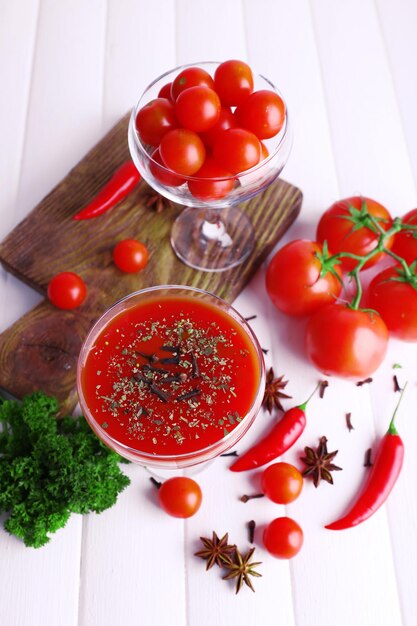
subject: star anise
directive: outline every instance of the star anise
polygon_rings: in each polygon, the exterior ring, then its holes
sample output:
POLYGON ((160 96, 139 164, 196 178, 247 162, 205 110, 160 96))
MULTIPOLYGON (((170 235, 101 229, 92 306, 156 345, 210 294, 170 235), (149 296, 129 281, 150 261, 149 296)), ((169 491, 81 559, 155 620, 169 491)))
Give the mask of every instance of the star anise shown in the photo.
POLYGON ((338 450, 329 453, 327 447, 327 438, 323 435, 319 441, 319 445, 316 450, 309 447, 305 447, 304 450, 306 456, 300 459, 308 466, 302 473, 303 476, 312 476, 315 488, 317 488, 322 479, 333 485, 332 471, 340 471, 342 468, 332 463, 333 460, 337 454, 338 450))
POLYGON ((253 592, 255 590, 250 579, 250 576, 262 577, 262 575, 253 569, 262 563, 260 562, 251 562, 251 559, 256 548, 251 548, 247 554, 244 557, 236 547, 235 554, 235 563, 231 562, 230 564, 225 564, 225 567, 230 570, 228 574, 222 578, 228 580, 236 578, 236 594, 240 591, 244 582, 253 592))
POLYGON ((160 213, 166 208, 170 208, 172 205, 171 201, 160 194, 152 190, 150 190, 145 199, 144 205, 148 208, 150 208, 156 211, 156 213, 160 213))
POLYGON ((206 570, 209 570, 216 563, 220 568, 224 565, 228 565, 232 563, 231 557, 235 552, 237 546, 228 544, 228 533, 226 533, 220 540, 217 535, 213 530, 212 539, 201 537, 200 538, 205 548, 195 553, 196 556, 207 560, 206 570))
POLYGON ((274 372, 272 366, 268 372, 266 378, 265 393, 264 391, 263 406, 271 413, 274 406, 280 410, 284 411, 280 401, 281 398, 290 398, 292 397, 280 391, 285 388, 289 381, 283 381, 284 375, 274 379, 274 372))

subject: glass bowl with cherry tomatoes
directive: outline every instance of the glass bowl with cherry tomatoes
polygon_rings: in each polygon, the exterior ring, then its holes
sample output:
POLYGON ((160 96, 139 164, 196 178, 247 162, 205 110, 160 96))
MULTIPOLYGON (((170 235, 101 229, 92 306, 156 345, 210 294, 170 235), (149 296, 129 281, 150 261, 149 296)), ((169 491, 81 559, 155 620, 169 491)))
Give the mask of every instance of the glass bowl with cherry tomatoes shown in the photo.
POLYGON ((145 181, 159 193, 174 202, 186 206, 174 223, 171 234, 171 243, 177 256, 189 266, 206 271, 223 271, 240 264, 249 256, 255 245, 254 232, 250 220, 238 206, 266 189, 280 174, 289 156, 292 140, 288 110, 283 96, 269 80, 252 72, 251 68, 243 61, 231 60, 222 63, 208 62, 178 67, 160 76, 147 87, 132 111, 128 136, 132 159, 145 181))

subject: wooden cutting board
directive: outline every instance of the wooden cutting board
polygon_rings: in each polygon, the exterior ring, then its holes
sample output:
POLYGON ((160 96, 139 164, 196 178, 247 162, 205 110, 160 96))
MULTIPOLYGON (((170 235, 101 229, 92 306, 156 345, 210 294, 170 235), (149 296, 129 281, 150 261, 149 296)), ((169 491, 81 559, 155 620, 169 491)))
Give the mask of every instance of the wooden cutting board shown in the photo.
POLYGON ((70 218, 96 195, 118 166, 129 158, 127 139, 128 115, 126 115, 0 244, 0 260, 9 271, 45 295, 48 283, 60 271, 73 271, 81 275, 87 284, 88 295, 82 306, 72 312, 55 309, 46 299, 0 335, 0 386, 18 397, 39 389, 61 400, 63 412, 71 411, 77 403, 76 383, 76 364, 82 341, 94 321, 115 301, 133 291, 157 284, 187 284, 211 291, 229 302, 233 301, 300 211, 302 199, 300 190, 280 179, 264 192, 242 206, 252 222, 256 235, 256 248, 242 266, 220 273, 201 272, 186 266, 173 253, 169 240, 169 233, 173 222, 181 209, 174 205, 159 214, 146 205, 153 190, 143 181, 119 206, 100 217, 85 221, 75 221, 70 218), (139 274, 123 274, 112 263, 112 249, 116 242, 125 238, 138 238, 148 246, 150 257, 149 265, 139 274))

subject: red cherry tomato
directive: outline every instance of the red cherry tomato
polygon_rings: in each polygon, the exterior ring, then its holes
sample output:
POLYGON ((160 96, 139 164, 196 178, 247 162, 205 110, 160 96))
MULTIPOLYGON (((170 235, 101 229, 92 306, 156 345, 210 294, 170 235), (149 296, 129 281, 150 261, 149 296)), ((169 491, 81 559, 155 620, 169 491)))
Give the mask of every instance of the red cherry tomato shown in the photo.
POLYGON ((235 114, 239 125, 251 131, 260 139, 266 139, 275 136, 281 129, 285 121, 286 107, 279 95, 272 91, 266 90, 261 90, 253 93, 237 108, 235 114))
POLYGON ((205 147, 199 136, 195 132, 185 129, 176 129, 166 134, 162 140, 159 148, 161 157, 165 165, 174 172, 186 176, 193 176, 201 167, 205 159, 205 147))
POLYGON ((417 279, 414 275, 413 284, 409 282, 404 282, 404 275, 400 266, 388 268, 374 277, 370 284, 368 289, 369 301, 369 306, 378 311, 387 326, 390 333, 401 340, 414 342, 417 341, 417 279))
POLYGON ((71 272, 62 272, 53 277, 48 285, 47 292, 48 297, 52 304, 58 308, 67 310, 76 308, 82 304, 86 296, 87 291, 86 286, 83 280, 78 274, 71 272))
MULTIPOLYGON (((394 252, 406 260, 406 262, 410 264, 417 259, 417 242, 416 231, 410 232, 402 231, 395 235, 392 249, 394 252)), ((405 224, 417 225, 417 209, 414 209, 406 214, 402 219, 405 224)))
POLYGON ((174 106, 170 101, 164 98, 157 98, 142 107, 138 112, 136 118, 136 128, 140 138, 143 143, 158 146, 164 135, 169 131, 178 127, 178 122, 176 118, 174 106))
POLYGON ((388 333, 386 325, 377 313, 360 310, 354 310, 343 304, 331 304, 317 310, 310 319, 307 326, 305 342, 307 355, 316 367, 327 375, 334 375, 357 380, 370 376, 379 366, 383 360, 387 349, 388 333))
POLYGON ((265 529, 263 535, 263 543, 268 552, 274 557, 284 559, 289 559, 295 556, 300 550, 303 544, 303 532, 299 524, 289 517, 281 517, 273 520, 265 529))
POLYGON ((214 126, 219 119, 221 107, 219 98, 215 91, 204 86, 195 86, 187 89, 181 92, 178 97, 175 104, 175 111, 181 126, 195 132, 203 132, 208 130, 214 126))
POLYGON ((215 125, 207 131, 199 134, 200 136, 206 146, 212 148, 214 144, 217 137, 221 131, 226 130, 237 127, 237 123, 233 114, 229 108, 221 107, 219 118, 215 125))
POLYGON ((281 504, 287 504, 295 500, 301 492, 303 485, 303 479, 302 475, 296 467, 284 462, 279 462, 269 466, 263 471, 262 475, 261 484, 263 493, 272 501, 281 504))
POLYGON ((116 266, 122 271, 126 273, 136 273, 143 269, 148 264, 149 254, 147 249, 144 244, 134 239, 126 239, 117 243, 113 250, 113 260, 116 266))
MULTIPOLYGON (((366 226, 365 207, 371 215, 378 220, 384 231, 390 228, 392 221, 391 217, 387 209, 377 202, 368 198, 357 196, 335 202, 322 216, 317 227, 317 240, 321 242, 327 241, 329 247, 334 254, 344 251, 363 256, 367 254, 375 248, 378 242, 378 235, 366 226)), ((342 268, 346 271, 353 269, 357 264, 357 260, 345 258, 342 262, 342 268)), ((382 258, 383 252, 369 260, 364 268, 368 268, 376 264, 382 258)), ((391 247, 393 241, 391 237, 385 244, 387 248, 391 247)))
POLYGON ((171 82, 162 86, 158 94, 158 98, 164 98, 169 100, 172 101, 171 94, 171 90, 172 82, 171 82))
POLYGON ((244 62, 236 60, 228 60, 217 67, 214 76, 214 80, 215 88, 224 106, 236 106, 242 103, 253 91, 253 76, 250 67, 244 62))
POLYGON ((287 244, 276 253, 269 264, 266 275, 266 288, 269 296, 276 307, 288 315, 299 316, 309 315, 321 307, 329 303, 335 302, 341 291, 342 285, 337 276, 341 277, 341 271, 338 264, 334 266, 335 275, 328 271, 321 277, 323 266, 317 255, 321 255, 324 251, 320 243, 306 240, 296 240, 287 244))
POLYGON ((186 518, 190 517, 196 513, 200 507, 202 500, 202 493, 200 487, 193 479, 186 477, 172 477, 161 484, 158 493, 160 505, 169 515, 179 518, 186 518))
POLYGON ((195 175, 196 179, 188 181, 188 186, 190 191, 193 196, 201 200, 207 201, 220 199, 226 196, 233 189, 235 181, 232 174, 220 165, 211 157, 207 157, 203 165, 195 175), (222 180, 212 180, 214 179, 224 179, 222 180))
POLYGON ((161 183, 168 186, 179 186, 184 183, 184 179, 168 170, 163 162, 158 147, 152 154, 152 161, 150 161, 150 170, 153 176, 161 183))
POLYGON ((261 143, 261 156, 260 161, 262 161, 266 159, 269 155, 269 152, 267 148, 263 142, 259 142, 261 143))
POLYGON ((171 90, 171 96, 173 101, 175 102, 181 92, 193 86, 205 86, 211 89, 215 89, 213 80, 209 73, 204 70, 204 69, 196 67, 185 68, 180 74, 179 73, 172 83, 171 90))
POLYGON ((233 173, 237 174, 249 169, 258 163, 260 159, 261 151, 260 142, 254 134, 244 129, 236 128, 224 131, 219 134, 215 141, 213 149, 213 155, 216 161, 233 173))

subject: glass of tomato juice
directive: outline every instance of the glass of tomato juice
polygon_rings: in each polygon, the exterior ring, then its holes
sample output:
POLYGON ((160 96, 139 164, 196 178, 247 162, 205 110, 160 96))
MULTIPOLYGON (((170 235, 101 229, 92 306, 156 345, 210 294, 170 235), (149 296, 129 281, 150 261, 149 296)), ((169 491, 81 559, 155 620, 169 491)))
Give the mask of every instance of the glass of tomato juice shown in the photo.
POLYGON ((233 307, 214 295, 192 287, 170 285, 148 288, 128 295, 106 311, 89 332, 82 347, 78 361, 77 384, 81 407, 91 428, 104 443, 127 459, 151 468, 172 469, 189 467, 210 460, 234 446, 251 426, 262 404, 265 382, 265 369, 262 351, 252 330, 245 320, 233 307))
MULTIPOLYGON (((151 145, 143 142, 139 134, 136 122, 139 113, 145 107, 161 97, 160 92, 176 79, 178 75, 188 68, 203 70, 213 77, 220 62, 204 62, 195 64, 180 66, 161 75, 146 88, 132 112, 129 125, 128 136, 129 147, 132 159, 145 181, 159 193, 174 202, 186 206, 175 220, 171 232, 171 244, 176 255, 189 266, 204 271, 224 271, 237 266, 246 260, 255 247, 254 229, 248 216, 240 205, 265 190, 280 174, 289 156, 292 144, 292 135, 288 109, 285 104, 285 116, 281 130, 273 137, 262 142, 261 160, 249 169, 220 176, 206 173, 200 177, 198 172, 192 176, 180 175, 165 166, 155 142, 151 145)), ((267 91, 276 94, 284 101, 278 89, 265 77, 253 73, 254 91, 267 91)), ((209 172, 216 171, 212 155, 216 151, 207 132, 198 135, 205 145, 206 160, 209 164, 209 172)), ((236 107, 229 107, 227 115, 233 120, 236 107)), ((229 124, 239 124, 229 120, 229 124)))

